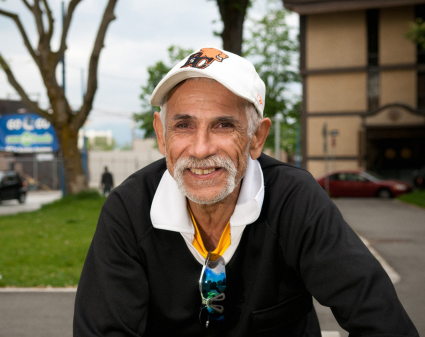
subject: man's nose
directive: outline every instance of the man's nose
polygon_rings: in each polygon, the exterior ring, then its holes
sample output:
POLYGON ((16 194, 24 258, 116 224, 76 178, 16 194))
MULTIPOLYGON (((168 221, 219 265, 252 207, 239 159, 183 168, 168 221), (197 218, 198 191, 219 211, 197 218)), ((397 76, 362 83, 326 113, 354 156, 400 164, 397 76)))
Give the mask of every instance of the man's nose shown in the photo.
POLYGON ((195 134, 192 142, 190 151, 190 155, 199 159, 203 159, 207 157, 216 153, 217 148, 212 140, 207 128, 199 128, 195 134))

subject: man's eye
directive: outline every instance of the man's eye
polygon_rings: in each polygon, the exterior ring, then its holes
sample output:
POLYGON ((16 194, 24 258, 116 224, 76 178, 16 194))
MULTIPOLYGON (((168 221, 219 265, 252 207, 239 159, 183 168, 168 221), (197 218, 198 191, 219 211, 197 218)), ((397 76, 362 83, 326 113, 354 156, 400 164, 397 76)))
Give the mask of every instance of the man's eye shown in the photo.
POLYGON ((187 128, 188 128, 189 125, 186 123, 181 123, 175 126, 178 128, 184 128, 182 129, 187 128))
POLYGON ((218 124, 218 128, 225 129, 233 128, 233 124, 227 122, 223 122, 218 124))

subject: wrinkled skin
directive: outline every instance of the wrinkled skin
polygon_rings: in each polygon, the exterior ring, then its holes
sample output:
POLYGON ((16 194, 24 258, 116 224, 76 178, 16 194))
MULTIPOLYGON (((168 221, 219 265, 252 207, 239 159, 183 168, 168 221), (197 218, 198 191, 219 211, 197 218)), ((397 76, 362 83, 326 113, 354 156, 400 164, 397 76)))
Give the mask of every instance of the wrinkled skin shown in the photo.
MULTIPOLYGON (((247 163, 244 159, 248 152, 252 159, 257 159, 260 155, 271 124, 270 119, 266 118, 262 120, 260 126, 250 142, 247 132, 248 124, 243 99, 237 96, 217 82, 210 82, 187 80, 178 85, 170 92, 167 108, 165 138, 159 113, 155 112, 154 123, 160 152, 166 156, 168 170, 174 177, 174 167, 178 159, 190 157, 200 160, 217 156, 227 157, 232 161, 237 169, 236 182, 244 175, 247 163)), ((198 204, 189 200, 189 203, 199 227, 206 249, 213 250, 218 243, 222 232, 234 210, 240 189, 240 182, 233 192, 222 200, 212 204, 198 204)), ((191 194, 213 199, 226 185, 228 175, 225 169, 218 167, 193 167, 185 170, 183 176, 185 187, 191 194), (189 169, 206 170, 216 169, 212 173, 202 174, 198 171, 193 172, 189 169)))

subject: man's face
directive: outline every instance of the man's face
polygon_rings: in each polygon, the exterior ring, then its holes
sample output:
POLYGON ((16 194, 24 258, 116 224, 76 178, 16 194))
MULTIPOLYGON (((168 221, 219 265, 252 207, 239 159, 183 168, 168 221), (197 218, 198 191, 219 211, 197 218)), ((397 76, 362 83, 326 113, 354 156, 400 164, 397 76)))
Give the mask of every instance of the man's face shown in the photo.
POLYGON ((206 204, 220 201, 235 190, 246 171, 248 155, 249 139, 247 132, 248 123, 243 99, 234 94, 222 85, 216 82, 195 81, 191 80, 182 83, 171 91, 167 105, 165 141, 165 150, 168 170, 177 182, 181 190, 194 202, 206 204))

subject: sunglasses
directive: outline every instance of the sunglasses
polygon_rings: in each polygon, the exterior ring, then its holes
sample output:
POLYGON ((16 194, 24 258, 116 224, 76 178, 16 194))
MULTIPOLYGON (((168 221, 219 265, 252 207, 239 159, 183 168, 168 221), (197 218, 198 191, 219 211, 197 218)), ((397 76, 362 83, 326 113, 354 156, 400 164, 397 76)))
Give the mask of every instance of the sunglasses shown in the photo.
POLYGON ((215 303, 225 300, 224 290, 226 289, 226 283, 225 260, 219 255, 213 254, 209 251, 204 264, 199 281, 199 285, 202 301, 199 316, 199 321, 202 326, 206 328, 212 328, 220 326, 224 321, 224 307, 215 303))

